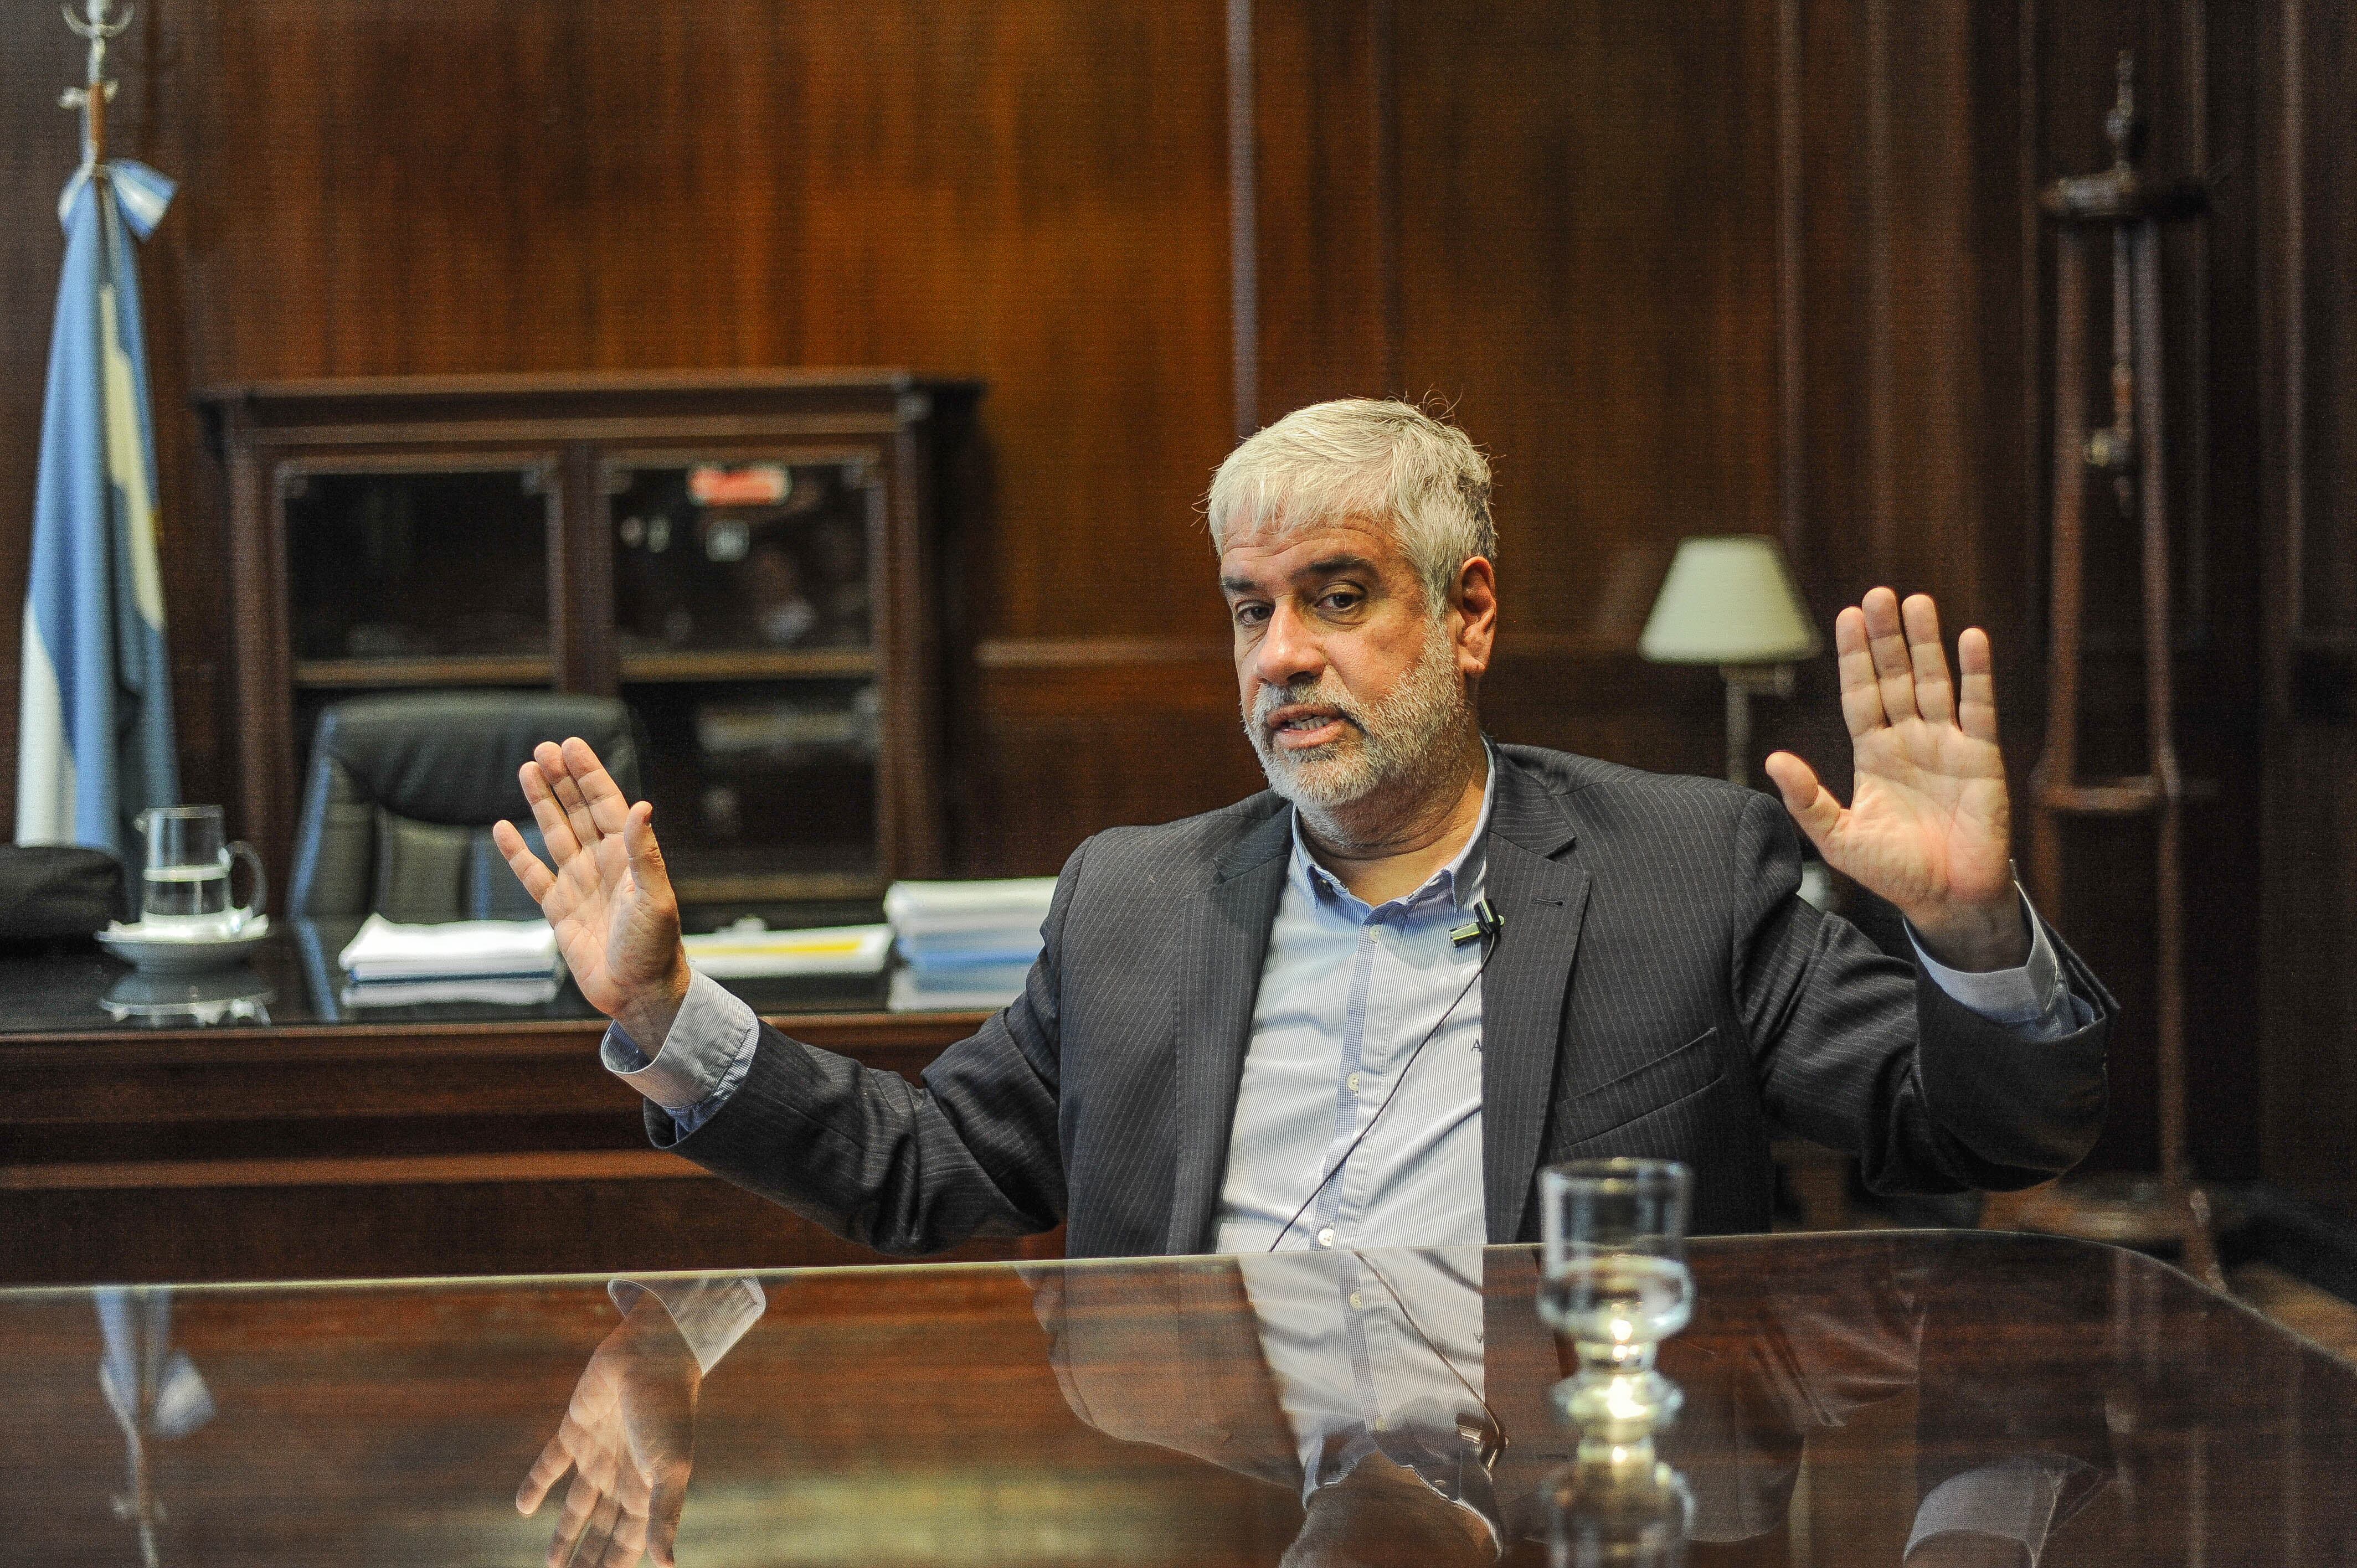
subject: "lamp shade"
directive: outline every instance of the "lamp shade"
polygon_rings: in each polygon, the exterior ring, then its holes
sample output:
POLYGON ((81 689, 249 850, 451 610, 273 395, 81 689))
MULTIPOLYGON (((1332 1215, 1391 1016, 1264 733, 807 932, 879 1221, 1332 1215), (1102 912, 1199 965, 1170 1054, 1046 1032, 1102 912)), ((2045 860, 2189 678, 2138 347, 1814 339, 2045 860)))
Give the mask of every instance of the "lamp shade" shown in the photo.
POLYGON ((1735 665, 1781 663, 1809 658, 1823 645, 1775 541, 1763 535, 1690 537, 1682 541, 1639 640, 1640 653, 1654 662, 1735 665))

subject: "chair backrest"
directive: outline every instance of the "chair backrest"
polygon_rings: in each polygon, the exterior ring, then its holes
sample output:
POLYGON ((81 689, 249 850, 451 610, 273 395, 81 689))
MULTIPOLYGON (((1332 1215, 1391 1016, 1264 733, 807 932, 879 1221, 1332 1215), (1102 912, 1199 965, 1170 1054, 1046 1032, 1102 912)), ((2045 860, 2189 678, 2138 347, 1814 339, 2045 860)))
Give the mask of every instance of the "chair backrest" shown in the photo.
POLYGON ((529 918, 538 913, 493 843, 489 828, 500 819, 516 822, 536 854, 548 856, 516 777, 537 743, 578 735, 593 746, 630 799, 640 797, 640 756, 629 709, 614 699, 533 691, 492 691, 369 696, 334 703, 320 714, 296 839, 289 908, 296 917, 350 918, 376 913, 400 922, 529 918))

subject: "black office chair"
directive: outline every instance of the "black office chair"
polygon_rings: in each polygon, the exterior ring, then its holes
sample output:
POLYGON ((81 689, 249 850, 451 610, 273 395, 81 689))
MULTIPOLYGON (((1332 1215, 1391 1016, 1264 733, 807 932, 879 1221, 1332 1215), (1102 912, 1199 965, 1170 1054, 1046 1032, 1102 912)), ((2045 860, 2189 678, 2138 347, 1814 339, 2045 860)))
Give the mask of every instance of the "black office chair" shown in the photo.
POLYGON ((438 922, 468 918, 528 918, 539 914, 493 843, 490 825, 502 818, 518 822, 535 854, 548 855, 516 776, 536 743, 578 735, 591 745, 628 796, 640 798, 640 750, 628 708, 613 699, 530 691, 499 691, 371 696, 337 703, 320 714, 296 847, 289 910, 296 917, 356 919, 376 912, 396 922, 438 922))

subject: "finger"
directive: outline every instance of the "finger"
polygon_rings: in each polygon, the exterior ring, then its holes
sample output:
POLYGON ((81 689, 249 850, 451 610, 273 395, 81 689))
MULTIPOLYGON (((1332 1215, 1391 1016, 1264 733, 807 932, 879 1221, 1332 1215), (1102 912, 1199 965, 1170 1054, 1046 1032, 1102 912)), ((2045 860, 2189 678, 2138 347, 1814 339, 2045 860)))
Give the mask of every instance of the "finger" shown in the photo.
POLYGON ((561 1437, 553 1437, 530 1468, 517 1493, 516 1505, 520 1512, 528 1516, 537 1511, 551 1488, 571 1466, 571 1459, 561 1437))
POLYGON ((643 1553, 648 1533, 648 1521, 643 1512, 625 1507, 619 1512, 599 1563, 601 1568, 633 1568, 643 1553))
POLYGON ((651 1498, 648 1547, 655 1561, 664 1568, 673 1568, 675 1541, 681 1520, 689 1469, 684 1464, 669 1467, 657 1477, 651 1498))
POLYGON ((542 901, 555 881, 554 875, 532 854, 519 831, 509 822, 501 821, 493 824, 492 832, 495 844, 527 893, 536 904, 542 901))
POLYGON ((621 1511, 619 1500, 610 1494, 600 1495, 576 1553, 576 1568, 596 1568, 606 1561, 608 1548, 612 1544, 617 1522, 621 1511))
POLYGON ((1859 607, 1863 614, 1874 670, 1886 715, 1891 724, 1896 725, 1918 714, 1913 690, 1913 675, 1896 594, 1887 587, 1875 587, 1865 596, 1859 607))
POLYGON ((651 830, 651 803, 641 801, 630 808, 623 827, 623 840, 633 876, 641 889, 649 891, 669 891, 667 871, 660 847, 651 830))
POLYGON ((1806 762, 1789 752, 1778 751, 1766 759, 1766 771, 1777 787, 1789 813, 1821 852, 1827 852, 1829 842, 1838 829, 1844 811, 1806 762))
POLYGON ((576 781, 600 831, 610 833, 622 832, 630 804, 586 740, 575 736, 565 742, 563 748, 569 775, 576 781))
POLYGON ((1970 737, 1996 744, 1998 737, 1997 718, 1991 644, 1985 630, 1971 627, 1960 635, 1958 651, 1961 678, 1959 724, 1970 737))
POLYGON ((1880 692, 1876 679, 1863 613, 1855 607, 1843 609, 1835 620, 1835 637, 1843 712, 1846 728, 1854 741, 1888 725, 1880 692))
POLYGON ((594 846, 603 835, 587 804, 577 779, 572 777, 561 748, 554 743, 544 743, 535 749, 535 758, 549 778, 550 785, 563 809, 573 835, 585 847, 594 846))
POLYGON ((1918 594, 1909 596, 1901 606, 1901 615, 1912 672, 1914 698, 1918 712, 1929 722, 1944 725, 1953 718, 1953 694, 1949 668, 1942 644, 1936 604, 1928 595, 1918 594))
POLYGON ((522 765, 519 771, 519 779, 556 867, 561 870, 580 847, 560 802, 554 797, 549 778, 536 758, 522 765))
POLYGON ((547 1561, 549 1568, 564 1568, 582 1537, 603 1495, 583 1472, 576 1470, 573 1483, 568 1487, 561 1513, 553 1536, 547 1561))

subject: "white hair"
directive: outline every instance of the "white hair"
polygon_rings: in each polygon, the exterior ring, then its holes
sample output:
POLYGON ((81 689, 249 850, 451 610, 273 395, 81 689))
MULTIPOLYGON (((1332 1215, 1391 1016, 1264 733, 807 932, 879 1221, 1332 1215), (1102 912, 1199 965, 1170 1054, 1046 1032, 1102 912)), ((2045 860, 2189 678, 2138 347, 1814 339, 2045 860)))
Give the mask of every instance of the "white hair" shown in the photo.
POLYGON ((1231 532, 1268 530, 1281 535, 1344 519, 1388 525, 1425 587, 1434 615, 1443 614, 1465 561, 1477 556, 1495 560, 1498 546, 1490 506, 1491 473, 1489 462, 1460 429, 1404 402, 1350 398, 1306 406, 1256 433, 1235 448, 1218 468, 1204 503, 1214 551, 1223 551, 1231 532))

